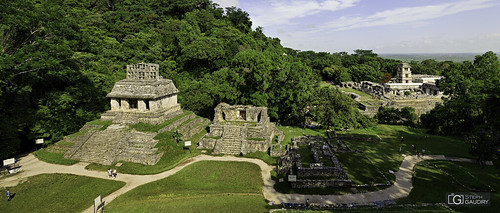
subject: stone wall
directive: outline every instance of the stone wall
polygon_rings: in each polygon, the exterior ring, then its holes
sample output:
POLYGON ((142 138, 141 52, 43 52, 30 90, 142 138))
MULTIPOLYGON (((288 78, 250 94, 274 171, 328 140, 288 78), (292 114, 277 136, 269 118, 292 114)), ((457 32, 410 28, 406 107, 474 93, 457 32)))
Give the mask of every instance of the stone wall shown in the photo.
POLYGON ((232 106, 221 102, 215 109, 214 122, 210 127, 210 131, 199 140, 199 147, 203 149, 213 149, 213 153, 232 154, 245 154, 257 151, 268 151, 272 145, 275 135, 278 135, 278 141, 283 140, 284 136, 276 127, 274 123, 269 122, 269 118, 267 114, 267 108, 263 107, 258 107, 239 105, 232 106))
POLYGON ((182 113, 180 105, 176 105, 169 108, 158 111, 151 112, 117 111, 108 111, 100 115, 102 120, 112 120, 113 123, 132 124, 141 122, 144 123, 157 124, 161 123, 166 120, 170 119, 182 113))
POLYGON ((352 181, 350 180, 298 180, 294 182, 290 182, 292 188, 322 188, 335 187, 339 187, 352 186, 352 181))
POLYGON ((310 168, 299 167, 296 171, 299 178, 310 177, 330 177, 334 179, 348 179, 348 178, 343 169, 339 169, 334 167, 326 167, 310 168))

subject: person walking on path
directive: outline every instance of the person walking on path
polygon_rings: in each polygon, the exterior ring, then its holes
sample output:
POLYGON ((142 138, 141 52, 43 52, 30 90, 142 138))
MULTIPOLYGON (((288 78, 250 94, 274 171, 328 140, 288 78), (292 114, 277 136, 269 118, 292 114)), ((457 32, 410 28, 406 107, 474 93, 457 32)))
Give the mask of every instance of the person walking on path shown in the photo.
POLYGON ((422 148, 422 156, 424 156, 425 150, 426 149, 422 148))
POLYGON ((113 177, 116 178, 117 174, 117 172, 116 167, 113 171, 113 177))
POLYGON ((11 194, 9 190, 7 188, 6 193, 6 195, 9 202, 11 198, 11 194))
POLYGON ((112 171, 109 167, 107 171, 108 173, 108 177, 111 178, 112 176, 112 171))

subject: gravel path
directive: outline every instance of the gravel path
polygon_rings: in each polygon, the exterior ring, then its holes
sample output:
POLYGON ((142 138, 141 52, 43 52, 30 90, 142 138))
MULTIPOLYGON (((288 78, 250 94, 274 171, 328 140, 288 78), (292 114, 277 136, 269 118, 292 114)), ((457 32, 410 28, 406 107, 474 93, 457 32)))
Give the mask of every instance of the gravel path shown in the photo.
MULTIPOLYGON (((141 185, 154 181, 165 178, 176 173, 185 167, 199 161, 229 161, 248 162, 256 164, 261 168, 261 173, 263 181, 263 194, 266 200, 276 203, 304 203, 307 198, 312 203, 324 203, 328 204, 337 203, 368 203, 378 201, 401 198, 408 196, 412 188, 413 167, 419 162, 425 160, 447 160, 467 162, 474 162, 473 160, 464 158, 447 158, 442 155, 433 155, 421 157, 411 156, 406 156, 403 161, 399 169, 395 174, 396 180, 394 184, 388 188, 374 192, 340 195, 313 195, 291 194, 283 194, 275 191, 273 186, 274 182, 271 178, 271 171, 275 168, 258 159, 242 158, 231 156, 216 157, 205 155, 200 155, 186 160, 174 168, 165 172, 153 175, 141 175, 119 174, 115 180, 125 182, 126 185, 103 198, 107 204, 117 197, 141 185)), ((14 186, 31 176, 48 173, 62 173, 93 177, 106 179, 110 179, 105 171, 97 171, 85 170, 86 163, 82 162, 69 166, 46 163, 37 159, 32 153, 19 160, 23 172, 7 178, 0 179, 0 186, 5 187, 9 187, 14 186)), ((93 206, 91 206, 84 212, 93 212, 93 206)))

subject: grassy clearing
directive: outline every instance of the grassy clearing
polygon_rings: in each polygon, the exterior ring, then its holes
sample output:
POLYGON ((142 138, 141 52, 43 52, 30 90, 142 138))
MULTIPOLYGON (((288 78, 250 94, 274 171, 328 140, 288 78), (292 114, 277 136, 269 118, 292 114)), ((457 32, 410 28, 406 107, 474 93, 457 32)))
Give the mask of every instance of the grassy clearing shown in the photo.
POLYGON ((245 155, 244 156, 244 157, 249 158, 254 158, 263 160, 266 163, 270 165, 276 165, 278 157, 272 157, 266 152, 251 152, 253 153, 249 153, 245 155))
POLYGON ((364 102, 377 103, 381 103, 385 101, 378 99, 377 99, 372 96, 368 94, 354 89, 348 88, 340 88, 338 89, 345 92, 354 93, 360 96, 361 100, 360 101, 364 102))
MULTIPOLYGON (((105 196, 125 185, 123 182, 94 178, 65 174, 44 174, 30 177, 24 182, 16 186, 8 188, 14 196, 10 202, 2 199, 2 205, 0 205, 0 212, 80 212, 93 205, 93 199, 100 195, 105 196)), ((5 188, 0 188, 5 197, 5 188)))
POLYGON ((393 155, 399 153, 399 147, 401 144, 401 137, 403 135, 402 154, 411 155, 415 155, 411 145, 414 145, 420 152, 422 148, 426 149, 425 154, 434 155, 441 155, 461 157, 470 158, 474 157, 468 153, 469 149, 469 145, 466 141, 455 138, 426 134, 424 129, 414 128, 405 126, 393 125, 379 125, 369 128, 349 130, 349 131, 338 132, 338 134, 344 134, 342 133, 353 134, 377 135, 383 140, 380 142, 373 142, 351 141, 350 140, 349 145, 367 152, 372 153, 393 155))
POLYGON ((64 158, 62 153, 57 153, 49 152, 44 149, 41 149, 33 153, 39 159, 46 162, 56 164, 68 165, 72 165, 80 161, 76 160, 73 160, 64 158))
POLYGON ((496 192, 491 192, 491 205, 488 207, 452 207, 452 209, 461 212, 494 212, 500 208, 500 194, 497 192, 500 191, 500 170, 492 166, 488 166, 483 169, 478 165, 469 163, 442 161, 427 161, 419 163, 415 167, 415 174, 413 180, 413 188, 409 196, 398 200, 397 203, 401 204, 414 203, 446 203, 446 193, 457 192, 470 192, 472 187, 482 191, 488 191, 493 188, 496 192))
POLYGON ((355 184, 367 184, 386 183, 385 179, 377 167, 371 164, 367 157, 362 154, 358 153, 337 153, 336 155, 339 161, 346 172, 353 182, 355 184))
POLYGON ((170 125, 170 124, 179 119, 190 114, 193 114, 193 112, 185 110, 184 110, 182 114, 178 115, 175 117, 160 124, 156 125, 144 123, 139 123, 131 125, 129 126, 132 128, 138 131, 145 132, 157 132, 166 126, 170 125))
MULTIPOLYGON (((354 152, 346 153, 336 153, 337 157, 351 179, 357 184, 387 183, 384 177, 384 174, 390 183, 395 181, 395 176, 389 173, 389 170, 398 171, 403 159, 402 154, 410 155, 415 154, 411 146, 413 143, 420 150, 424 148, 428 154, 473 158, 468 152, 468 145, 465 141, 447 137, 430 135, 426 134, 424 129, 413 128, 404 126, 388 125, 378 125, 370 128, 341 131, 337 131, 337 135, 353 136, 361 138, 366 138, 370 137, 379 138, 381 141, 350 140, 344 142, 351 148, 363 151, 365 153, 358 153, 354 152), (405 139, 401 144, 401 135, 405 139), (401 145, 402 153, 398 152, 401 145)), ((275 188, 279 191, 285 193, 326 194, 338 194, 353 193, 383 189, 385 187, 366 187, 354 189, 350 188, 324 189, 292 189, 285 183, 276 183, 275 188)), ((308 134, 325 136, 324 131, 318 131, 307 129, 303 129, 296 127, 279 127, 286 135, 285 140, 290 140, 291 137, 299 136, 308 134)), ((307 164, 307 153, 300 153, 305 163, 307 164)))
POLYGON ((401 154, 412 155, 416 154, 411 145, 413 144, 420 152, 422 148, 426 149, 425 154, 453 156, 471 158, 473 157, 468 153, 468 144, 464 141, 446 137, 430 135, 426 134, 423 129, 413 128, 405 126, 391 125, 378 125, 373 127, 362 129, 356 129, 347 131, 337 132, 340 135, 345 134, 358 136, 363 135, 372 136, 381 138, 381 141, 346 141, 346 143, 352 150, 357 149, 363 151, 363 154, 353 153, 337 154, 341 163, 353 181, 369 184, 374 180, 377 182, 381 176, 378 172, 366 172, 371 174, 366 174, 361 168, 366 168, 369 164, 361 163, 362 160, 359 155, 363 156, 371 160, 374 164, 370 170, 378 168, 391 182, 395 182, 395 176, 389 173, 388 170, 398 171, 403 158, 401 154), (403 136, 403 143, 401 143, 401 136, 403 136), (400 154, 399 150, 400 145, 402 150, 400 154), (371 176, 377 174, 377 176, 371 176))
POLYGON ((306 168, 310 167, 310 164, 315 163, 315 161, 312 153, 308 145, 304 144, 298 144, 298 155, 299 153, 301 157, 302 167, 306 167, 306 168))
POLYGON ((163 212, 166 210, 170 212, 266 212, 266 202, 262 194, 262 180, 259 167, 254 164, 242 162, 222 162, 204 161, 193 164, 187 167, 170 177, 141 186, 117 198, 106 207, 106 212, 163 212))
POLYGON ((307 129, 298 127, 286 126, 277 126, 278 129, 284 133, 285 137, 281 144, 283 144, 283 147, 288 144, 291 144, 291 138, 299 136, 313 135, 311 136, 319 135, 325 137, 326 137, 326 135, 325 130, 319 129, 307 129))

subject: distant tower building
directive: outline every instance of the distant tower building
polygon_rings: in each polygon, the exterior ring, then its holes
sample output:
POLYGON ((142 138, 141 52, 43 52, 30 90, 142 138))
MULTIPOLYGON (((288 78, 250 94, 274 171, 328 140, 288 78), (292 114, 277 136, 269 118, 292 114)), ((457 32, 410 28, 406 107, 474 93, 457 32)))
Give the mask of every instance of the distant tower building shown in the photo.
POLYGON ((396 79, 396 83, 412 83, 411 68, 411 66, 407 63, 402 63, 398 65, 398 67, 396 79))

